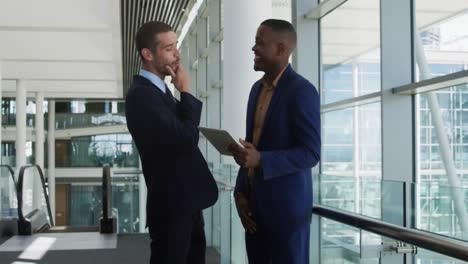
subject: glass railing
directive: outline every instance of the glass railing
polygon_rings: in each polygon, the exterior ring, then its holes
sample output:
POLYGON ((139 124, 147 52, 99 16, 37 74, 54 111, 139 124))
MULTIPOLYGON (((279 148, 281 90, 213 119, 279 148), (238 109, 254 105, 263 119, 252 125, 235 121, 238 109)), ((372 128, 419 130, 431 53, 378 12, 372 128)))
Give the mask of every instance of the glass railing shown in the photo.
POLYGON ((141 224, 139 214, 140 210, 139 205, 139 172, 134 170, 130 171, 125 171, 116 169, 112 169, 110 173, 111 177, 103 184, 104 175, 99 175, 89 176, 84 179, 76 178, 68 178, 60 180, 60 184, 69 185, 69 192, 70 206, 67 219, 67 225, 74 228, 89 226, 101 226, 101 233, 104 229, 100 219, 107 221, 108 227, 107 231, 114 228, 114 222, 115 220, 115 231, 119 233, 131 233, 140 232, 139 226, 143 224, 143 232, 145 228, 145 218, 141 224), (105 195, 107 193, 108 200, 106 202, 105 195))
POLYGON ((376 218, 381 220, 381 199, 382 195, 386 196, 391 195, 394 190, 392 183, 382 184, 381 178, 373 177, 367 177, 357 178, 349 176, 339 176, 322 174, 318 178, 319 201, 314 201, 320 204, 376 218))
POLYGON ((114 168, 118 167, 123 168, 137 168, 139 163, 139 158, 137 149, 130 134, 126 133, 119 133, 115 134, 103 134, 99 135, 74 137, 67 141, 60 142, 57 151, 64 155, 56 158, 56 167, 101 167, 105 164, 109 164, 114 168))
POLYGON ((331 218, 340 219, 340 222, 331 220, 324 217, 316 216, 313 221, 319 222, 320 228, 320 236, 316 236, 315 239, 320 239, 319 247, 321 263, 382 263, 383 259, 387 258, 396 263, 404 263, 403 256, 410 259, 413 259, 414 263, 465 263, 468 259, 468 243, 452 239, 448 239, 429 233, 390 225, 387 223, 370 218, 366 219, 359 219, 359 216, 350 216, 342 213, 344 211, 333 209, 329 211, 325 208, 316 208, 325 210, 315 210, 321 215, 326 215, 331 218), (417 243, 437 251, 426 249, 421 246, 415 246, 417 243), (353 226, 342 223, 342 221, 354 224, 353 226), (365 231, 370 229, 376 231, 377 233, 365 231), (411 243, 401 241, 406 239, 413 242, 411 243), (386 236, 379 233, 388 234, 392 236, 386 236), (366 228, 366 230, 361 228, 356 226, 361 226, 366 228))
MULTIPOLYGON (((112 211, 117 220, 119 228, 119 233, 135 233, 144 232, 146 223, 146 220, 140 215, 146 212, 146 207, 140 208, 140 199, 142 198, 140 194, 140 187, 146 188, 145 187, 144 179, 140 171, 134 170, 114 170, 112 180, 112 211)), ((144 197, 144 201, 146 202, 146 197, 144 197)))
POLYGON ((17 195, 17 190, 16 181, 14 177, 14 173, 13 169, 9 166, 5 165, 1 165, 0 168, 0 221, 6 220, 17 219, 17 210, 18 206, 17 195))
MULTIPOLYGON (((212 171, 217 183, 219 191, 219 197, 217 201, 210 210, 206 210, 205 221, 205 228, 208 247, 214 248, 219 253, 219 260, 215 263, 231 263, 230 259, 241 259, 246 256, 241 224, 237 214, 232 196, 233 189, 237 175, 238 166, 219 164, 209 164, 210 171, 212 171)), ((113 186, 112 199, 113 213, 118 219, 119 233, 125 233, 146 232, 146 186, 141 170, 133 170, 113 169, 112 176, 112 188, 113 186)), ((101 196, 100 191, 96 189, 92 193, 96 198, 101 196)), ((89 208, 89 206, 82 204, 82 208, 89 208)), ((91 187, 87 184, 87 188, 91 187)))
MULTIPOLYGON (((2 126, 16 126, 16 113, 14 113, 12 114, 2 115, 2 126)), ((34 127, 35 125, 35 114, 31 114, 30 113, 26 114, 26 123, 27 127, 34 127)), ((47 124, 46 121, 45 124, 47 124)))
MULTIPOLYGON (((321 263, 378 263, 387 255, 407 253, 412 255, 417 249, 418 254, 409 256, 419 263, 460 263, 434 249, 425 250, 418 244, 413 242, 408 244, 396 241, 401 233, 415 233, 423 237, 460 245, 464 251, 463 233, 459 218, 460 212, 456 205, 463 204, 468 207, 466 189, 439 186, 429 183, 417 184, 392 181, 383 181, 373 178, 347 180, 345 177, 333 179, 329 176, 319 175, 313 190, 319 193, 314 201, 319 206, 366 218, 370 221, 366 226, 372 227, 374 221, 392 226, 390 230, 395 236, 382 235, 379 228, 364 230, 346 223, 315 216, 312 225, 313 231, 311 237, 311 245, 319 243, 320 249, 312 249, 310 256, 321 256, 321 263), (440 213, 450 216, 450 225, 441 217, 440 213), (462 201, 455 202, 454 198, 460 198, 462 192, 462 201), (325 179, 334 181, 323 182, 320 178, 325 179), (425 223, 433 223, 430 225, 422 225, 425 223)), ((243 228, 238 216, 232 193, 239 166, 223 164, 208 164, 218 184, 219 198, 215 205, 205 212, 207 244, 219 253, 219 263, 247 263, 243 228)), ((116 170, 112 175, 113 213, 118 219, 120 233, 145 232, 145 182, 140 170, 116 170)), ((91 191, 97 200, 102 194, 96 188, 91 191)), ((80 206, 89 210, 90 206, 83 204, 80 206)))
POLYGON ((414 217, 416 221, 415 227, 419 229, 439 234, 445 236, 460 239, 468 242, 468 188, 453 187, 436 182, 423 182, 425 183, 412 184, 411 187, 416 198, 416 208, 414 217))
POLYGON ((234 214, 237 214, 235 204, 232 195, 237 175, 238 167, 230 164, 217 164, 209 163, 209 167, 217 183, 219 192, 217 201, 211 209, 212 216, 211 221, 211 230, 207 231, 208 240, 211 240, 210 246, 214 248, 218 253, 220 258, 218 263, 231 263, 231 259, 236 250, 242 247, 242 243, 239 247, 239 244, 241 237, 238 236, 239 232, 240 223, 234 214))
POLYGON ((126 118, 124 113, 111 114, 111 113, 82 114, 64 113, 56 113, 55 120, 56 118, 56 129, 63 129, 80 128, 100 126, 113 125, 117 125, 126 124, 126 118))
MULTIPOLYGON (((438 239, 446 239, 451 243, 455 243, 463 236, 457 216, 461 211, 454 206, 463 204, 468 208, 468 192, 459 188, 450 188, 446 186, 437 187, 430 183, 418 184, 393 181, 383 181, 376 177, 365 177, 356 179, 351 177, 320 175, 313 190, 318 193, 317 198, 313 201, 322 206, 345 212, 349 212, 376 221, 393 224, 397 227, 409 226, 409 230, 438 239), (424 228, 422 223, 429 222, 433 223, 437 220, 439 224, 430 226, 437 226, 439 230, 424 228), (440 220, 440 212, 450 216, 450 225, 445 221, 440 220), (463 201, 453 202, 455 197, 463 197, 463 201), (427 195, 430 190, 433 195, 427 195), (459 195, 453 195, 455 190, 459 195), (424 220, 424 217, 432 219, 424 220)), ((338 222, 323 218, 319 222, 321 236, 311 233, 311 245, 320 240, 320 253, 314 248, 309 255, 314 256, 320 255, 320 263, 380 263, 382 257, 393 254, 411 253, 416 247, 388 238, 338 222)), ((238 166, 219 164, 210 164, 210 168, 217 180, 220 193, 219 199, 212 209, 212 218, 211 229, 207 233, 212 240, 212 245, 220 254, 220 263, 247 263, 244 238, 244 231, 238 216, 232 194, 233 187, 237 176, 238 166)), ((412 256, 419 263, 457 263, 453 258, 419 247, 417 255, 412 256)), ((463 250, 464 241, 459 241, 463 250)), ((315 216, 315 222, 319 218, 315 216)))
POLYGON ((388 221, 392 219, 396 219, 393 223, 403 225, 402 217, 406 214, 406 221, 414 221, 414 228, 468 241, 468 188, 452 187, 436 182, 411 183, 392 181, 382 181, 378 179, 355 179, 351 177, 343 177, 324 175, 319 175, 319 199, 314 201, 318 204, 382 220, 388 221), (405 210, 413 203, 414 210, 405 210))
MULTIPOLYGON (((126 124, 126 118, 124 113, 111 114, 111 113, 80 114, 66 113, 56 113, 55 117, 56 121, 56 129, 65 129, 78 128, 99 126, 112 125, 122 124, 126 124)), ((10 114, 6 115, 2 115, 2 126, 16 126, 16 114, 10 114)), ((26 123, 27 121, 27 127, 35 127, 35 114, 27 114, 26 123)), ((48 114, 45 114, 44 119, 44 126, 47 127, 48 121, 48 114)))
POLYGON ((54 226, 47 190, 46 191, 45 179, 41 168, 37 165, 27 165, 20 168, 18 179, 18 232, 22 235, 29 235, 41 231, 42 229, 54 226))

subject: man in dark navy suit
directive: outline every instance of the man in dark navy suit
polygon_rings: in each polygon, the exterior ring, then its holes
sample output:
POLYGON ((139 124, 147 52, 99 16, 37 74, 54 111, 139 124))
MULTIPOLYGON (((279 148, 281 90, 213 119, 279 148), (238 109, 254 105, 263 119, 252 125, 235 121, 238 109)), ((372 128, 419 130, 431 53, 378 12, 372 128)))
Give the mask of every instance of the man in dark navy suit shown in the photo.
POLYGON ((151 264, 186 264, 204 264, 206 244, 201 210, 209 207, 216 202, 218 193, 216 184, 198 147, 199 133, 198 128, 203 104, 190 94, 189 77, 181 66, 176 34, 170 26, 164 23, 153 21, 145 24, 138 30, 135 41, 142 63, 140 74, 135 76, 126 98, 126 109, 127 125, 139 151, 148 192, 147 201, 147 222, 151 239, 151 264), (175 99, 163 80, 167 75, 171 75, 174 86, 180 93, 180 102, 175 99))
POLYGON ((230 146, 236 161, 241 167, 238 174, 234 196, 239 216, 246 231, 245 235, 249 264, 309 264, 309 247, 312 200, 312 181, 311 168, 319 162, 321 142, 320 135, 320 107, 319 96, 314 86, 307 80, 294 71, 287 61, 296 46, 296 33, 289 21, 270 19, 261 23, 256 33, 255 44, 252 49, 255 55, 254 62, 254 69, 265 73, 263 77, 254 84, 250 92, 247 109, 246 139, 240 141, 243 147, 236 145, 230 146))

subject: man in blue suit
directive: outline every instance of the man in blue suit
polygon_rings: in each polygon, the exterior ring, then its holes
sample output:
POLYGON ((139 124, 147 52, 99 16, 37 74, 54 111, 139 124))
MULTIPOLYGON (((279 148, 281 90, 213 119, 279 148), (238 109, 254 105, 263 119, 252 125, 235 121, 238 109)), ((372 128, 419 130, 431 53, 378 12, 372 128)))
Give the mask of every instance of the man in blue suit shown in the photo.
POLYGON ((249 97, 247 111, 246 138, 240 140, 241 146, 230 146, 230 150, 234 155, 235 160, 241 167, 238 174, 234 196, 239 215, 246 232, 246 246, 250 264, 309 264, 309 247, 312 201, 312 181, 311 168, 319 162, 321 145, 320 132, 320 107, 319 96, 314 86, 307 80, 294 71, 287 61, 296 46, 297 37, 294 28, 288 21, 271 19, 261 23, 256 34, 255 44, 252 49, 255 55, 254 69, 265 73, 262 79, 253 84, 249 97))
POLYGON ((216 203, 218 193, 216 184, 198 147, 199 133, 198 128, 203 104, 190 94, 189 77, 180 64, 180 54, 177 48, 177 36, 169 25, 154 21, 145 24, 138 30, 135 41, 138 52, 142 60, 142 68, 139 75, 135 75, 126 99, 126 109, 127 125, 139 151, 148 192, 147 201, 147 222, 151 239, 151 264, 204 264, 206 244, 201 210, 216 203), (170 74, 175 87, 180 91, 180 102, 175 99, 163 80, 170 74))

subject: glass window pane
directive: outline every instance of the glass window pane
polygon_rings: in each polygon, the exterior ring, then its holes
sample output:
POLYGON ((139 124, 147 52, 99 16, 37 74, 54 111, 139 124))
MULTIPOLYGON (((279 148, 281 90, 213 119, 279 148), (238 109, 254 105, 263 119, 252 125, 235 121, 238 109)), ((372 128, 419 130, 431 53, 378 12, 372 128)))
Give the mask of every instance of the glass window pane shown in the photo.
POLYGON ((467 97, 466 83, 458 86, 450 87, 434 92, 422 94, 416 97, 422 107, 424 100, 427 105, 427 110, 419 109, 415 112, 419 113, 417 127, 420 136, 418 148, 419 166, 417 170, 417 178, 420 183, 418 197, 417 228, 462 239, 466 237, 461 230, 461 226, 467 223, 466 214, 459 215, 461 211, 468 212, 468 175, 467 171, 468 165, 468 118, 466 114, 468 106, 464 101, 467 97))
POLYGON ((427 79, 460 71, 467 69, 468 61, 468 26, 468 1, 462 0, 452 0, 449 4, 439 1, 429 0, 416 0, 415 3, 416 26, 419 33, 419 38, 415 42, 415 51, 423 49, 424 57, 416 55, 417 68, 416 81, 427 79))
POLYGON ((321 203, 325 205, 366 215, 371 217, 380 218, 381 214, 381 204, 380 200, 381 194, 381 119, 380 102, 371 104, 329 112, 323 115, 322 154, 320 182, 321 203))
POLYGON ((351 0, 346 2, 332 12, 321 19, 321 42, 323 77, 323 84, 321 93, 322 97, 322 103, 326 104, 374 92, 380 91, 380 10, 379 1, 365 0, 351 0))

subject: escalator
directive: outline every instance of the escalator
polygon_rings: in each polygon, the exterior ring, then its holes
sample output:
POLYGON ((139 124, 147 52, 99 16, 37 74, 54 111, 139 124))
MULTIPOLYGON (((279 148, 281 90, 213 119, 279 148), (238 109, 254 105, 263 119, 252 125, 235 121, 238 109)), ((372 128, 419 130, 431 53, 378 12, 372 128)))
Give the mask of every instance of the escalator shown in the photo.
POLYGON ((45 179, 41 169, 38 165, 28 165, 22 167, 19 174, 18 181, 18 235, 31 235, 37 233, 56 233, 73 232, 71 233, 86 232, 116 233, 117 219, 111 215, 112 202, 111 181, 110 168, 103 168, 102 185, 103 194, 102 201, 102 215, 99 226, 55 226, 51 211, 51 208, 47 191, 45 179))
POLYGON ((102 216, 98 227, 77 227, 67 226, 59 227, 55 226, 52 216, 46 185, 41 169, 35 165, 28 165, 20 169, 18 180, 18 205, 15 209, 17 216, 14 220, 14 234, 9 234, 0 244, 0 263, 25 263, 46 264, 65 263, 70 264, 87 263, 110 263, 114 264, 145 263, 149 262, 149 253, 148 246, 150 242, 148 234, 117 234, 117 220, 112 214, 112 185, 111 168, 107 166, 103 167, 102 185, 102 216))

